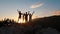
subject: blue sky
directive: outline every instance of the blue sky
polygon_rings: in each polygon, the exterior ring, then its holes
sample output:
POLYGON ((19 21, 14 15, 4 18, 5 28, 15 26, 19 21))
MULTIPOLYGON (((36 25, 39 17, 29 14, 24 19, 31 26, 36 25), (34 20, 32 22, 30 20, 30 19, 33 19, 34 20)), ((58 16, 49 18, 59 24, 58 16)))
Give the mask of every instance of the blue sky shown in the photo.
POLYGON ((35 11, 34 17, 35 16, 36 17, 40 17, 45 16, 43 17, 48 16, 50 16, 56 13, 56 12, 60 12, 60 0, 0 0, 0 19, 5 18, 5 17, 8 18, 15 19, 15 21, 18 17, 18 14, 17 9, 23 11, 21 12, 31 11, 31 12, 35 11))

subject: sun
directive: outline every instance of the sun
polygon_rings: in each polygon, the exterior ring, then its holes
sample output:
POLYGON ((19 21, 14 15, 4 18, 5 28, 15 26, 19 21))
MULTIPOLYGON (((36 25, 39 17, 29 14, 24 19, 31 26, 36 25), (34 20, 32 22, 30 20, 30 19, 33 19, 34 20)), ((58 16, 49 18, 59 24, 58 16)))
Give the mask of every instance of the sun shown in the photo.
POLYGON ((21 19, 19 19, 18 23, 25 23, 25 20, 21 19))

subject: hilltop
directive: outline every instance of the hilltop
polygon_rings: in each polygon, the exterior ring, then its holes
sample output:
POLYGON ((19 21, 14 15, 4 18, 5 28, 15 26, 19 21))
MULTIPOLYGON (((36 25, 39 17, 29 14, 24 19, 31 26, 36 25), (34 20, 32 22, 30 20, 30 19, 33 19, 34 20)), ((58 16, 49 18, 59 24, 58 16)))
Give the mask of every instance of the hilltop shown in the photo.
POLYGON ((49 34, 49 32, 52 32, 52 34, 59 34, 60 32, 60 15, 58 16, 52 16, 41 18, 34 19, 32 22, 30 22, 23 24, 18 23, 12 20, 12 21, 8 19, 3 21, 0 21, 0 33, 2 34, 46 34, 47 30, 48 31, 48 34, 49 34), (51 30, 52 31, 50 31, 50 30, 51 30), (54 32, 53 33, 53 31, 54 31, 54 32), (44 32, 45 32, 45 33, 44 33, 44 32))

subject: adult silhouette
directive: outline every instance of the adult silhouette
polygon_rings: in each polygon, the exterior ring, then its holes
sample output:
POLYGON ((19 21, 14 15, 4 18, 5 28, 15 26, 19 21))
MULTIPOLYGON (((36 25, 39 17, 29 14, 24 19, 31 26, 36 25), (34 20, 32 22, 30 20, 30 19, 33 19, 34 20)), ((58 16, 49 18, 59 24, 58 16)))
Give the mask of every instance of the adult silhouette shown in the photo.
POLYGON ((33 20, 32 19, 32 15, 34 14, 34 10, 32 14, 30 12, 29 15, 29 21, 33 20))
POLYGON ((28 15, 26 11, 25 18, 26 23, 28 20, 28 15))
POLYGON ((19 11, 17 10, 19 14, 18 20, 18 22, 20 18, 21 20, 21 15, 22 15, 21 11, 19 11))
POLYGON ((25 18, 25 12, 23 15, 23 22, 25 18))

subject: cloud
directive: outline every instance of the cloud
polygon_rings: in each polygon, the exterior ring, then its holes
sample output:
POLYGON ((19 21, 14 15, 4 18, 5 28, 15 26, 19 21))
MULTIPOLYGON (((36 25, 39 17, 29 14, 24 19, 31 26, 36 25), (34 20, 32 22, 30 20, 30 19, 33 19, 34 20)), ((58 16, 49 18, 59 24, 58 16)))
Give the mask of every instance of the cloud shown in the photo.
POLYGON ((40 7, 45 3, 38 2, 38 3, 31 5, 30 8, 35 8, 40 7))
POLYGON ((55 10, 57 11, 53 11, 52 14, 53 15, 60 15, 60 10, 55 10))

